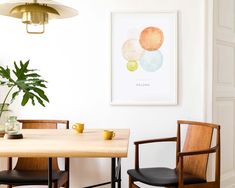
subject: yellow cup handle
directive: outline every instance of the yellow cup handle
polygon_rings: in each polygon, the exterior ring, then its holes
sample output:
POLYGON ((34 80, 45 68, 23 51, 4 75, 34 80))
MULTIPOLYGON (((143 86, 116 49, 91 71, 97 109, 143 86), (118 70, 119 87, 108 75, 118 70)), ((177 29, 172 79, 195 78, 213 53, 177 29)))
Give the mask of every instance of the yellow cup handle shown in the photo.
POLYGON ((75 129, 76 129, 76 125, 73 125, 72 128, 75 129))
POLYGON ((113 131, 112 138, 115 137, 115 133, 113 131))

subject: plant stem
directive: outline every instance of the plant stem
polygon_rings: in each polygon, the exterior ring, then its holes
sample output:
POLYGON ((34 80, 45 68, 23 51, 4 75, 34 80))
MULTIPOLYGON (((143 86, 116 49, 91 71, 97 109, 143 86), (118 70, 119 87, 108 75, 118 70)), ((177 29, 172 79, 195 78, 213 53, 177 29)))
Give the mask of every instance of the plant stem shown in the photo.
POLYGON ((14 84, 9 90, 6 96, 7 97, 5 97, 0 110, 0 119, 1 117, 1 116, 3 112, 4 107, 6 103, 6 101, 10 93, 15 86, 14 84))

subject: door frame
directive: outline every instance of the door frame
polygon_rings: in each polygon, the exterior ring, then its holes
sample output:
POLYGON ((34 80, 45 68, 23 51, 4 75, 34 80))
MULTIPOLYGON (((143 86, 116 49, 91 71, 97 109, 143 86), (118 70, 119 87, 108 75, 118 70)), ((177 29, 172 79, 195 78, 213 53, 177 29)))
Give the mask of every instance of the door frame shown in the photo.
POLYGON ((214 43, 214 4, 213 0, 206 0, 204 6, 205 7, 204 14, 205 20, 204 18, 205 31, 204 58, 204 63, 205 61, 204 68, 204 117, 205 121, 212 122, 213 120, 213 69, 213 63, 214 57, 213 53, 214 43))

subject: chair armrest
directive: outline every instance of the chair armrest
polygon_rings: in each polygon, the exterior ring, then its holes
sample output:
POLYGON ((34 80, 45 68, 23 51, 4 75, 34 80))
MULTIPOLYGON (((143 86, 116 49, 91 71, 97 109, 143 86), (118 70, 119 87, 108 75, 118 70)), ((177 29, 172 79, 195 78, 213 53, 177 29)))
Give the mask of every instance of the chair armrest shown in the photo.
POLYGON ((175 142, 177 141, 177 137, 170 137, 168 138, 160 138, 156 139, 142 140, 134 142, 135 146, 135 169, 139 169, 139 145, 142 144, 152 143, 161 142, 175 142))
POLYGON ((167 138, 163 138, 153 139, 145 140, 135 141, 134 143, 135 145, 144 144, 158 142, 164 142, 177 141, 177 137, 171 137, 167 138))
POLYGON ((183 168, 184 168, 183 164, 184 156, 190 156, 197 155, 208 154, 217 152, 219 149, 219 145, 216 145, 216 146, 209 149, 201 150, 194 151, 184 152, 180 152, 177 154, 179 158, 179 166, 178 164, 179 168, 178 168, 179 170, 179 187, 183 187, 183 168))
POLYGON ((209 149, 203 150, 192 151, 186 152, 179 152, 178 155, 180 157, 188 156, 193 155, 197 155, 206 154, 213 153, 217 151, 218 146, 216 146, 209 149))

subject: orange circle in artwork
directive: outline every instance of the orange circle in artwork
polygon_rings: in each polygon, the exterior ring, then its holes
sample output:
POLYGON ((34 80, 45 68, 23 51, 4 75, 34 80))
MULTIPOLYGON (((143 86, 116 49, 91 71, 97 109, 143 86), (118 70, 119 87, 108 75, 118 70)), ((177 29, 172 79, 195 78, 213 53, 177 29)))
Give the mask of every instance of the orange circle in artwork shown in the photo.
POLYGON ((164 38, 163 33, 159 28, 153 27, 147 27, 142 31, 140 35, 140 39, 139 40, 141 45, 145 50, 152 51, 156 50, 160 48, 163 42, 164 38))

